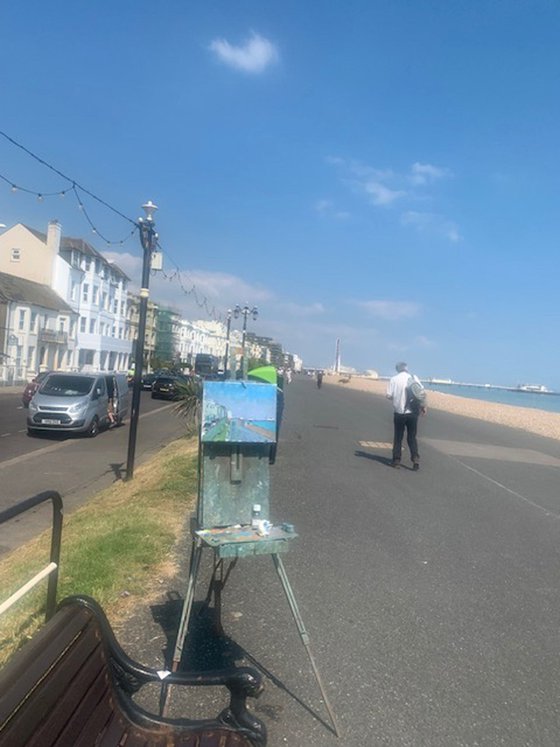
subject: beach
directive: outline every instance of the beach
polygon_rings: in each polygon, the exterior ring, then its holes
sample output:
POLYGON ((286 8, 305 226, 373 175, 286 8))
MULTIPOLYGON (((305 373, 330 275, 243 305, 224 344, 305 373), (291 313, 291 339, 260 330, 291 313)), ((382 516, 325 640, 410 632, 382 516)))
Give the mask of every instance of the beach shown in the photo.
MULTIPOLYGON (((461 397, 453 395, 429 390, 428 395, 428 415, 430 409, 443 411, 463 416, 507 426, 560 441, 560 413, 548 412, 531 408, 520 407, 461 397)), ((334 376, 325 376, 324 383, 364 391, 370 392, 374 395, 385 397, 388 381, 363 377, 354 377, 334 376)))

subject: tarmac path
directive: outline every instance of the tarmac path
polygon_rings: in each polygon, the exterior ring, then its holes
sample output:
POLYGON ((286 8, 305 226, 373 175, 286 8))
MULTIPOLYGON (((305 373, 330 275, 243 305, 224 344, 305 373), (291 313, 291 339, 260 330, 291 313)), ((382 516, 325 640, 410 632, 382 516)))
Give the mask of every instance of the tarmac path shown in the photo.
MULTIPOLYGON (((222 619, 227 638, 221 652, 227 662, 256 664, 270 675, 262 698, 251 706, 268 726, 270 747, 361 747, 373 745, 509 745, 558 745, 560 730, 560 667, 558 625, 560 618, 560 458, 558 442, 512 429, 432 410, 419 424, 421 470, 412 472, 404 455, 401 470, 391 469, 392 408, 385 398, 326 384, 319 391, 313 381, 300 377, 287 387, 285 412, 276 464, 272 468, 271 518, 274 523, 293 522, 299 535, 284 562, 341 735, 339 740, 329 731, 327 714, 287 602, 269 557, 240 559, 223 592, 222 619)), ((165 603, 152 606, 150 625, 145 619, 132 621, 124 637, 133 656, 139 649, 159 667, 167 642, 160 625, 165 603)), ((188 668, 208 667, 210 647, 203 631, 192 629, 186 645, 188 668)), ((184 594, 184 576, 167 596, 184 594)), ((207 574, 212 560, 207 550, 201 562, 207 574)), ((199 583, 196 599, 204 599, 206 586, 199 583)))

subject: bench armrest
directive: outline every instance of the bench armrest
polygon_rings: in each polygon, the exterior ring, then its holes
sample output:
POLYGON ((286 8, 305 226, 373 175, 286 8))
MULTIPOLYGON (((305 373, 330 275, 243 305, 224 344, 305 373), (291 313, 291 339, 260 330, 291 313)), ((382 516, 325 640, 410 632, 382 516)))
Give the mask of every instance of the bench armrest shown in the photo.
POLYGON ((240 667, 233 669, 198 672, 178 672, 164 673, 135 661, 126 654, 118 642, 103 610, 94 599, 85 595, 73 595, 62 600, 59 605, 59 609, 69 606, 85 607, 93 614, 101 629, 102 637, 110 662, 116 688, 130 697, 147 683, 158 683, 166 688, 171 685, 196 687, 205 686, 224 686, 229 690, 230 696, 229 707, 223 711, 219 718, 225 723, 247 729, 254 733, 261 734, 266 741, 265 726, 246 709, 246 697, 259 697, 263 689, 262 674, 248 667, 240 667))

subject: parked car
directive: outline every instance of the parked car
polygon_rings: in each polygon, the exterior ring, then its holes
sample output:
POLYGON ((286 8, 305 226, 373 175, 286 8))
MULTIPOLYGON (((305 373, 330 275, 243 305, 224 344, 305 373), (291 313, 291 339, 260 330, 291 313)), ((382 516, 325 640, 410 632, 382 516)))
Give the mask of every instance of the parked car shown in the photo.
POLYGON ((142 376, 142 389, 147 390, 151 390, 154 382, 157 378, 157 374, 153 373, 147 373, 142 376))
POLYGON ((24 408, 27 408, 32 397, 35 393, 44 379, 50 372, 41 372, 29 382, 26 385, 22 394, 22 403, 24 408))
POLYGON ((197 378, 192 376, 170 375, 166 374, 157 377, 152 386, 152 398, 157 399, 157 398, 170 400, 177 399, 181 393, 181 385, 197 378))
POLYGON ((51 372, 44 379, 29 404, 27 420, 27 428, 29 436, 44 431, 75 432, 84 433, 92 437, 96 436, 102 427, 121 423, 128 413, 129 405, 129 393, 126 374, 112 373, 75 373, 51 372))

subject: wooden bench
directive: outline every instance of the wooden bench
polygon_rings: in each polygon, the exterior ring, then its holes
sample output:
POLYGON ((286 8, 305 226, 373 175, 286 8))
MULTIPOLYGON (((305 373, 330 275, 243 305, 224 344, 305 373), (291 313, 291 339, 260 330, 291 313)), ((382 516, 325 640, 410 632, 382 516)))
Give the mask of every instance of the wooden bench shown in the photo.
POLYGON ((5 747, 113 747, 124 745, 131 747, 263 747, 267 743, 265 726, 246 710, 246 697, 258 697, 262 689, 261 676, 250 668, 239 668, 228 671, 191 674, 178 672, 167 675, 139 664, 128 657, 119 645, 103 611, 93 599, 83 596, 65 598, 50 621, 17 652, 0 673, 0 744, 5 747), (215 719, 195 720, 184 718, 165 718, 145 710, 131 698, 143 685, 152 682, 176 686, 209 686, 224 685, 230 692, 230 703, 215 719))

